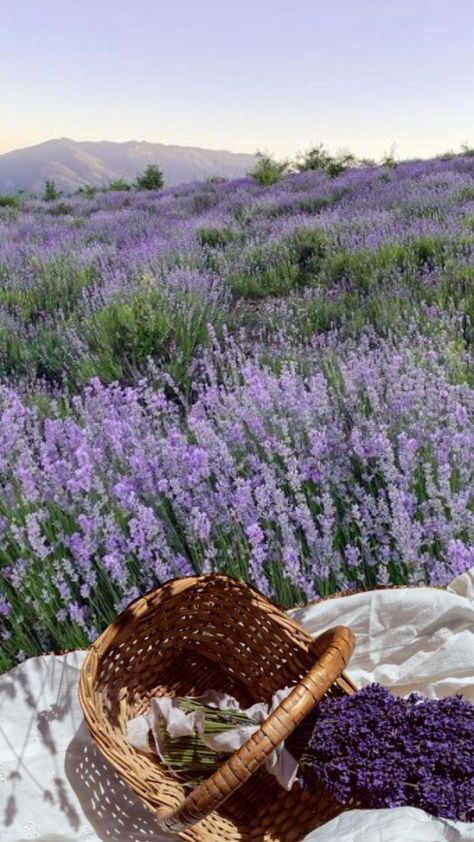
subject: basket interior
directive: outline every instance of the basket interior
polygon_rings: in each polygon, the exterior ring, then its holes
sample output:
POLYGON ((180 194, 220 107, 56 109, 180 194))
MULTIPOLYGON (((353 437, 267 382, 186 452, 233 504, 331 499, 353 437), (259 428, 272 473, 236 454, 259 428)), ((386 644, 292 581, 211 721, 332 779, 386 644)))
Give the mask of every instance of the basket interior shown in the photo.
MULTIPOLYGON (((205 577, 180 590, 174 582, 132 604, 102 636, 96 644, 99 657, 95 679, 93 735, 105 754, 134 790, 152 810, 164 805, 174 808, 182 801, 185 791, 182 785, 170 777, 154 755, 136 751, 126 740, 126 721, 145 711, 154 696, 198 695, 209 689, 231 693, 244 708, 256 701, 269 701, 276 690, 295 683, 310 669, 319 653, 317 644, 302 628, 245 584, 223 577, 205 577)), ((236 840, 296 842, 315 826, 342 809, 322 790, 317 803, 297 786, 288 794, 264 769, 259 769, 220 809, 180 836, 189 840, 236 840)), ((330 692, 347 692, 343 681, 330 692)))

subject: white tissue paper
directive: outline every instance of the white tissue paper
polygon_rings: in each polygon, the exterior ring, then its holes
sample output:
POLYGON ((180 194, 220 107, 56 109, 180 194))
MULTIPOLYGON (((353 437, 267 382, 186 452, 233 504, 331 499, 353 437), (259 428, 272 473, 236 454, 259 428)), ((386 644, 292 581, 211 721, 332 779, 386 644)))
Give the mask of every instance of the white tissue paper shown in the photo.
MULTIPOLYGON (((127 722, 127 738, 134 747, 144 751, 150 752, 149 732, 152 732, 157 753, 164 762, 162 740, 158 726, 160 720, 165 722, 167 731, 171 738, 190 736, 197 733, 204 744, 215 752, 231 753, 240 748, 278 706, 291 690, 290 686, 279 691, 274 695, 270 706, 265 703, 257 703, 243 711, 252 720, 258 724, 241 725, 218 734, 208 734, 204 732, 205 717, 201 711, 183 712, 177 700, 166 697, 153 699, 147 712, 127 722)), ((291 790, 297 774, 298 764, 282 743, 273 751, 264 764, 268 772, 276 777, 279 784, 287 790, 291 790)), ((239 710, 239 703, 230 695, 211 690, 194 700, 202 704, 222 710, 228 709, 239 710)))

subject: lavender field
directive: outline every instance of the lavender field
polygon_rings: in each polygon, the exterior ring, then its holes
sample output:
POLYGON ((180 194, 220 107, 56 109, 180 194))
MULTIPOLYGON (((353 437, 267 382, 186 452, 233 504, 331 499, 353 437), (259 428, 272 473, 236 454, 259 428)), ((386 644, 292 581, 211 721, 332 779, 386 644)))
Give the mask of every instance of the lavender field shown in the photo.
POLYGON ((0 202, 0 670, 39 652, 86 646, 131 599, 171 577, 215 570, 245 578, 285 607, 340 590, 391 584, 445 583, 474 565, 474 156, 463 155, 430 161, 354 168, 332 178, 319 171, 290 174, 268 188, 252 180, 210 181, 157 192, 107 192, 46 201, 26 197, 0 202))

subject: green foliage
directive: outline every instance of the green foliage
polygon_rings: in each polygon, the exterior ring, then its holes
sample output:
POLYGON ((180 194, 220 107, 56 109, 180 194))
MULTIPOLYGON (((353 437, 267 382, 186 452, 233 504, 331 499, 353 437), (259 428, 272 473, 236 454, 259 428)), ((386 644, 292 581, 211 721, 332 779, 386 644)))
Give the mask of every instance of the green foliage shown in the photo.
POLYGON ((298 210, 303 213, 308 214, 317 214, 330 207, 338 201, 341 196, 340 194, 328 194, 317 197, 312 197, 301 199, 298 203, 298 210))
POLYGON ((467 144, 462 144, 461 149, 461 154, 465 157, 474 157, 474 147, 467 144))
POLYGON ((89 198, 93 198, 97 192, 97 187, 87 184, 86 184, 76 189, 76 195, 81 195, 89 198))
POLYGON ((221 228, 210 227, 197 229, 196 234, 200 245, 204 247, 215 248, 223 248, 230 244, 236 237, 235 233, 231 228, 225 227, 221 228))
POLYGON ((61 202, 56 205, 48 209, 47 212, 49 215, 56 216, 60 216, 69 215, 73 213, 73 209, 71 205, 61 202))
POLYGON ((137 177, 136 184, 138 190, 150 190, 157 191, 162 189, 164 185, 163 174, 159 167, 152 164, 147 166, 143 173, 137 177))
POLYGON ((335 156, 330 155, 321 143, 319 145, 311 148, 301 155, 296 163, 297 170, 301 172, 318 170, 323 172, 331 178, 335 177, 357 163, 356 159, 353 154, 348 151, 344 151, 335 156))
POLYGON ((269 186, 276 183, 280 180, 284 173, 288 171, 288 161, 277 161, 268 153, 257 151, 256 156, 257 161, 255 167, 249 174, 262 186, 269 186))
POLYGON ((78 268, 68 260, 58 258, 43 262, 38 259, 31 259, 30 264, 31 277, 35 281, 26 287, 18 286, 0 288, 0 302, 15 315, 20 316, 25 322, 35 322, 45 314, 61 314, 66 317, 74 311, 78 304, 84 290, 93 283, 93 274, 91 270, 83 267, 78 268))
POLYGON ((444 237, 424 236, 402 243, 385 244, 374 250, 344 251, 329 254, 321 267, 321 274, 326 278, 326 284, 345 280, 362 292, 371 292, 375 286, 387 280, 390 272, 400 272, 407 282, 416 281, 418 271, 426 266, 443 265, 448 255, 448 244, 444 237))
POLYGON ((19 207, 20 202, 18 196, 14 195, 10 195, 4 194, 6 195, 0 195, 0 208, 15 208, 19 207))
POLYGON ((54 201, 61 197, 61 192, 57 188, 55 184, 54 180, 46 180, 44 188, 43 199, 46 201, 54 201))
POLYGON ((235 297, 252 298, 263 298, 271 296, 285 295, 297 286, 299 275, 298 266, 287 262, 253 273, 245 273, 231 274, 227 280, 235 297))
POLYGON ((381 165, 390 169, 395 169, 397 165, 397 161, 395 156, 396 154, 396 148, 393 144, 388 152, 384 153, 381 163, 381 165))
POLYGON ((445 273, 441 283, 435 291, 435 299, 437 304, 443 308, 449 310, 454 306, 463 316, 462 331, 464 342, 470 346, 474 346, 474 267, 466 265, 459 265, 453 261, 447 263, 445 273))
POLYGON ((329 249, 329 240, 327 236, 323 231, 316 229, 298 229, 289 237, 289 246, 292 259, 299 268, 300 284, 307 283, 315 279, 320 274, 324 261, 327 256, 329 249))
POLYGON ((438 156, 439 160, 446 161, 450 161, 457 157, 457 153, 453 150, 449 150, 445 152, 438 156))
POLYGON ((422 236, 411 241, 410 248, 417 266, 421 268, 427 265, 443 265, 445 261, 448 249, 448 242, 446 238, 441 236, 422 236))
POLYGON ((355 159, 351 153, 343 153, 328 163, 326 169, 326 173, 330 178, 334 178, 348 169, 355 164, 355 159))
POLYGON ((307 282, 297 261, 297 250, 292 246, 291 237, 284 241, 259 245, 247 250, 245 262, 239 270, 228 271, 223 258, 221 272, 226 275, 226 280, 236 298, 264 298, 269 296, 285 295, 307 282))
POLYGON ((455 194, 453 198, 460 203, 474 201, 474 188, 469 185, 465 185, 459 189, 455 194))
POLYGON ((321 284, 327 289, 344 282, 348 289, 359 294, 373 294, 380 286, 387 285, 391 274, 401 275, 407 285, 419 286, 417 279, 420 269, 444 265, 450 254, 447 240, 441 236, 422 236, 408 241, 385 244, 375 249, 362 249, 358 251, 335 251, 329 237, 324 231, 316 229, 297 229, 286 240, 287 249, 271 249, 255 250, 247 272, 230 273, 228 281, 235 295, 240 297, 261 298, 267 296, 286 294, 295 289, 310 285, 321 284))
POLYGON ((0 326, 0 374, 14 380, 21 377, 26 377, 34 379, 43 379, 52 384, 62 383, 68 372, 74 370, 75 364, 74 352, 61 332, 40 323, 27 339, 18 337, 17 333, 12 329, 6 326, 0 326))
POLYGON ((126 300, 110 302, 90 315, 88 323, 85 327, 85 337, 97 365, 97 372, 105 382, 121 378, 127 369, 140 367, 149 357, 161 355, 171 341, 172 333, 172 320, 170 306, 160 291, 154 290, 149 292, 141 292, 126 300))
POLYGON ((110 302, 87 316, 80 326, 81 333, 88 347, 88 353, 81 362, 78 374, 80 380, 85 381, 96 375, 106 384, 115 381, 132 382, 141 368, 151 359, 159 361, 162 368, 170 373, 181 384, 186 384, 188 366, 197 348, 208 341, 208 323, 212 321, 218 327, 219 313, 210 311, 208 306, 198 298, 187 292, 170 296, 144 279, 138 289, 130 298, 110 302))
POLYGON ((105 189, 112 192, 116 191, 118 192, 125 191, 129 191, 132 189, 130 184, 121 178, 117 178, 119 179, 112 180, 105 189))
POLYGON ((305 151, 299 158, 296 163, 297 170, 301 172, 310 171, 325 171, 329 159, 329 155, 322 144, 320 144, 305 151))
POLYGON ((303 300, 296 303, 291 312, 291 320, 298 334, 302 337, 308 338, 316 334, 328 331, 345 323, 353 316, 358 302, 357 296, 352 293, 344 293, 336 297, 330 297, 326 296, 303 300))

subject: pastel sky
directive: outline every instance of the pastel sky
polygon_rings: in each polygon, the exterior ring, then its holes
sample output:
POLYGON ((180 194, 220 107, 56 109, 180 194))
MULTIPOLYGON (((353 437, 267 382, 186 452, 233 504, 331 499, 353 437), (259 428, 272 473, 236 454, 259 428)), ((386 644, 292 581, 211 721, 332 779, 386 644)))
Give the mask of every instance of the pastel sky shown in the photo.
POLYGON ((258 146, 283 157, 321 141, 333 151, 347 147, 359 154, 379 156, 396 144, 399 157, 425 156, 474 141, 474 0, 236 0, 0 0, 0 152, 62 135, 76 139, 147 140, 253 152, 258 146))

